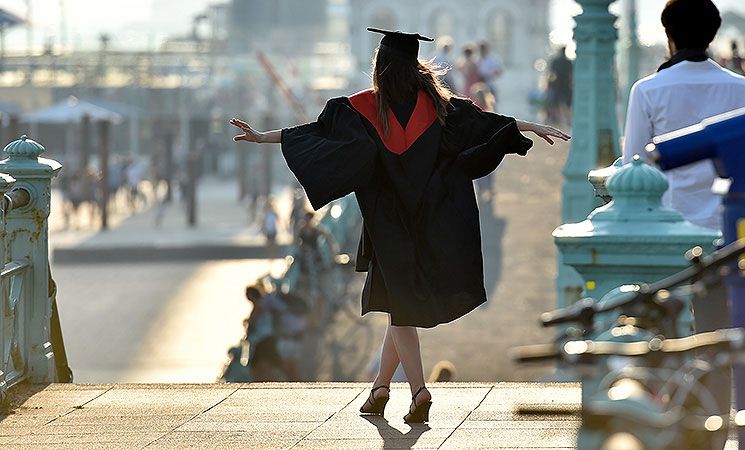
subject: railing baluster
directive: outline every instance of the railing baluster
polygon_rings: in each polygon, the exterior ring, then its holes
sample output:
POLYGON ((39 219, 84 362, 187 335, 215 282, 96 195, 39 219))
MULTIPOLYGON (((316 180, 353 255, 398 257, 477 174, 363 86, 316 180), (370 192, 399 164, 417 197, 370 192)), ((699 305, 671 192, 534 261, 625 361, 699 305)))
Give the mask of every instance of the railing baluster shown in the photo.
POLYGON ((56 161, 40 158, 45 148, 24 136, 19 140, 7 145, 4 150, 8 158, 0 162, 0 173, 7 173, 17 181, 2 192, 3 210, 8 209, 5 218, 3 248, 6 253, 3 257, 2 281, 4 298, 15 304, 13 321, 17 326, 13 336, 9 336, 7 327, 3 337, 4 344, 10 339, 11 345, 2 347, 11 349, 11 355, 5 354, 3 361, 11 361, 14 368, 20 371, 19 377, 37 383, 52 382, 56 380, 54 357, 50 340, 50 322, 52 310, 48 289, 49 282, 48 247, 48 223, 51 195, 51 180, 62 167, 56 161))

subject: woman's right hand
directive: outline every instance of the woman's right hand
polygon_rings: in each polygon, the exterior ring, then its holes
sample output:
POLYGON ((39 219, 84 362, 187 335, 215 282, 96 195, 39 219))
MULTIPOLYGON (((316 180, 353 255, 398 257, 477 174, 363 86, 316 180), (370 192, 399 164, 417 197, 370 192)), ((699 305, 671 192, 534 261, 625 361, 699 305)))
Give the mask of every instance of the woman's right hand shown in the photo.
POLYGON ((233 141, 237 142, 242 141, 260 143, 264 143, 264 133, 259 132, 255 130, 247 123, 241 120, 236 118, 232 118, 229 123, 235 126, 240 129, 243 133, 233 137, 233 141))

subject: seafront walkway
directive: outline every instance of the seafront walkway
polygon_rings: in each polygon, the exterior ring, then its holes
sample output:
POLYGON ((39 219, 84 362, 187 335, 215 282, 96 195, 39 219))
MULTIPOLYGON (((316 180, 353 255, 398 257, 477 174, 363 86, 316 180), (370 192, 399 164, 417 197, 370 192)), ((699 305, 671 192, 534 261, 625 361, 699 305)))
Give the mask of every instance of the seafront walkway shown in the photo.
POLYGON ((0 446, 4 449, 129 449, 144 448, 187 449, 277 449, 455 448, 574 449, 579 420, 580 389, 578 384, 516 383, 438 383, 430 387, 434 398, 429 425, 408 426, 402 420, 411 399, 407 385, 394 383, 385 418, 359 416, 358 411, 368 393, 368 385, 359 383, 256 383, 240 384, 145 385, 141 384, 97 385, 55 384, 45 386, 22 385, 12 390, 11 405, 0 417, 0 446))
MULTIPOLYGON (((428 425, 406 425, 402 419, 409 404, 410 395, 406 384, 394 383, 385 417, 362 417, 357 413, 368 393, 369 385, 360 383, 256 383, 252 384, 166 384, 78 385, 72 384, 22 385, 12 390, 11 407, 0 415, 0 447, 7 450, 39 448, 52 449, 369 449, 391 448, 454 449, 466 448, 503 449, 575 449, 576 435, 580 422, 580 386, 572 383, 440 383, 430 385, 434 400, 428 425)), ((732 438, 724 449, 736 450, 736 440, 732 438)))

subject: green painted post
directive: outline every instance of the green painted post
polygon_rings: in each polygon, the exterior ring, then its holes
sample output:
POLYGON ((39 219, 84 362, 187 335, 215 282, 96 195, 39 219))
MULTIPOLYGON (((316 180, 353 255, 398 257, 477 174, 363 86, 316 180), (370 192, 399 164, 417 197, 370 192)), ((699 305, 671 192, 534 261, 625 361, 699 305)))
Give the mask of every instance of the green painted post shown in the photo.
POLYGON ((0 173, 7 173, 17 180, 13 188, 27 190, 31 199, 27 206, 10 211, 6 218, 6 247, 9 253, 4 262, 11 260, 27 260, 31 262, 31 269, 25 276, 23 284, 23 301, 24 315, 23 326, 26 339, 27 377, 31 382, 40 383, 55 381, 55 366, 50 337, 51 306, 48 289, 49 278, 48 253, 48 219, 50 211, 51 189, 51 179, 61 170, 61 165, 55 161, 38 157, 45 151, 43 146, 24 136, 18 140, 7 145, 4 150, 8 157, 0 162, 0 173))
POLYGON ((634 283, 653 282, 673 274, 689 265, 684 256, 685 252, 696 245, 701 246, 708 254, 715 249, 713 242, 721 236, 718 232, 691 224, 684 219, 680 213, 662 205, 661 199, 668 186, 667 178, 658 170, 637 159, 614 173, 606 182, 606 187, 614 201, 593 211, 585 221, 560 226, 554 231, 553 235, 565 263, 576 269, 583 277, 586 295, 599 299, 620 285, 634 283))
MULTIPOLYGON (((640 48, 637 33, 637 17, 636 0, 625 0, 623 14, 623 26, 621 30, 621 38, 619 44, 619 55, 622 61, 619 65, 619 73, 623 74, 622 78, 623 84, 621 93, 622 97, 623 113, 627 111, 630 92, 633 85, 639 77, 640 67, 640 48)), ((625 122, 625 114, 622 114, 621 119, 625 122)))
MULTIPOLYGON (((9 387, 8 382, 13 376, 14 367, 10 366, 12 359, 8 352, 12 352, 13 347, 13 340, 17 338, 17 331, 15 329, 14 317, 5 312, 5 302, 0 302, 2 309, 0 315, 0 347, 0 399, 4 399, 6 390, 9 387), (6 360, 8 364, 6 367, 6 360)), ((11 176, 0 173, 0 198, 3 198, 5 194, 11 189, 15 181, 11 176)), ((5 232, 5 213, 4 208, 0 208, 0 243, 4 243, 7 236, 5 232)), ((0 245, 0 262, 5 262, 5 245, 0 245)))
MULTIPOLYGON (((577 46, 577 56, 574 72, 574 83, 572 139, 569 155, 563 170, 565 180, 562 190, 562 223, 582 221, 600 202, 594 196, 592 187, 587 181, 588 172, 596 168, 608 166, 620 155, 618 124, 616 111, 615 48, 617 33, 614 23, 617 18, 609 12, 608 7, 614 0, 578 0, 584 12, 576 18, 575 39, 577 46)), ((565 266, 559 254, 557 285, 557 301, 559 307, 565 307, 580 298, 582 291, 582 280, 572 268, 565 266)))

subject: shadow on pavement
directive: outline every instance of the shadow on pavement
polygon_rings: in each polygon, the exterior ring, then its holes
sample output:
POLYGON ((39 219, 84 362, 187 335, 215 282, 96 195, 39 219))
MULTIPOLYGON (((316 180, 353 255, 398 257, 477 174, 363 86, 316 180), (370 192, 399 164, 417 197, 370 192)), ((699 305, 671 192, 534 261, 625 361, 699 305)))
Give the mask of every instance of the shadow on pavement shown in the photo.
POLYGON ((420 437, 425 433, 432 429, 426 424, 412 424, 409 432, 403 433, 396 428, 390 425, 386 419, 380 416, 370 415, 361 416, 377 428, 378 432, 384 443, 383 449, 413 448, 420 437))
POLYGON ((33 384, 26 382, 22 382, 10 388, 7 393, 7 396, 0 405, 0 422, 8 416, 12 414, 17 410, 22 407, 24 403, 32 397, 45 389, 50 384, 33 384))

